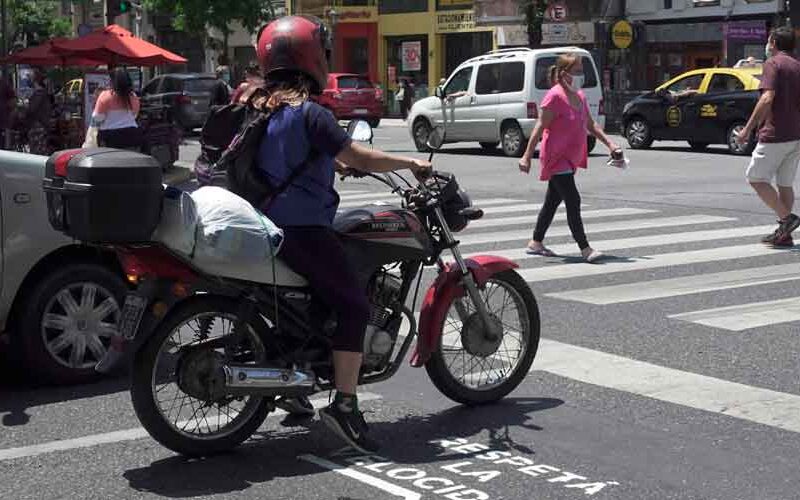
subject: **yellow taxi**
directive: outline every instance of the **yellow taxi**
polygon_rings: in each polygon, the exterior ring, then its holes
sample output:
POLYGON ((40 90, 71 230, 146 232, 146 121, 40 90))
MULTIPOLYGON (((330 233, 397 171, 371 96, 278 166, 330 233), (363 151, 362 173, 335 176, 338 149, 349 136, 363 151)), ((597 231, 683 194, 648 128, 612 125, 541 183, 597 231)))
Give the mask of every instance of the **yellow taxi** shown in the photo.
POLYGON ((737 144, 735 137, 745 125, 759 97, 758 91, 762 69, 758 66, 738 68, 713 68, 694 70, 682 74, 662 84, 653 91, 637 97, 627 104, 623 111, 623 129, 630 146, 635 149, 649 148, 655 140, 686 140, 693 150, 702 150, 711 144, 725 144, 734 155, 750 154, 755 144, 755 139, 744 145, 737 144))

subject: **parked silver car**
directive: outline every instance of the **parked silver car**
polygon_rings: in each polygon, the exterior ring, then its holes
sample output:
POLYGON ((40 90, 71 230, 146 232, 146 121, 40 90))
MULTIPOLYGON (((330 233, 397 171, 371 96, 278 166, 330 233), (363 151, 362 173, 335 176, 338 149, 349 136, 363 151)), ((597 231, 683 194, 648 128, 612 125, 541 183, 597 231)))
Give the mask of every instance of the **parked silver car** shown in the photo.
POLYGON ((0 328, 10 341, 11 359, 39 382, 66 384, 88 381, 96 377, 93 367, 105 354, 112 336, 116 334, 121 302, 127 288, 115 256, 98 249, 78 244, 52 229, 48 221, 46 198, 42 188, 46 157, 4 151, 0 151, 0 260, 0 328))

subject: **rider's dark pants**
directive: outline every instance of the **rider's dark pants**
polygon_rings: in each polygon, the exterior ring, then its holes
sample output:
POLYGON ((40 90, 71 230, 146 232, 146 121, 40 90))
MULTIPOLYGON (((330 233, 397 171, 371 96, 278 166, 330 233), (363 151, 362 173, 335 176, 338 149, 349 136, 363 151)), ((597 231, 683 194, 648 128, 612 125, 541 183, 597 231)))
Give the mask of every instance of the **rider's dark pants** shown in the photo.
POLYGON ((284 240, 279 256, 292 270, 306 278, 317 296, 329 307, 336 312, 338 325, 334 335, 333 344, 334 350, 360 353, 363 349, 363 340, 370 313, 370 307, 365 290, 359 287, 357 276, 340 240, 332 229, 324 227, 284 227, 284 240))
POLYGON ((581 250, 589 247, 582 220, 580 208, 581 204, 581 198, 575 183, 574 174, 565 174, 563 175, 553 175, 550 179, 544 203, 540 211, 533 237, 534 241, 543 241, 546 232, 552 222, 557 209, 561 202, 565 202, 569 227, 576 242, 581 250))

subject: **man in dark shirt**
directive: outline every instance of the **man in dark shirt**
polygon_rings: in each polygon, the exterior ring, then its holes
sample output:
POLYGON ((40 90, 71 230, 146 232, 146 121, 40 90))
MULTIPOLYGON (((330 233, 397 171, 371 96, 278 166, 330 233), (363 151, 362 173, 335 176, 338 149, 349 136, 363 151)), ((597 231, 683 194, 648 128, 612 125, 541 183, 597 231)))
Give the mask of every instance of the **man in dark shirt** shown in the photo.
POLYGON ((226 67, 221 66, 216 69, 217 80, 211 91, 211 99, 210 106, 223 106, 230 103, 230 88, 224 79, 227 69, 226 67))
POLYGON ((760 88, 763 93, 746 126, 737 139, 743 145, 758 128, 758 144, 753 153, 751 162, 747 170, 747 177, 756 192, 765 204, 775 211, 779 218, 779 226, 774 233, 762 239, 764 243, 780 246, 794 246, 791 233, 800 226, 800 218, 791 211, 795 200, 793 186, 800 160, 800 62, 791 55, 795 48, 795 36, 791 29, 783 27, 772 30, 766 49, 768 59, 764 65, 760 88), (771 184, 774 178, 777 185, 777 191, 771 184))

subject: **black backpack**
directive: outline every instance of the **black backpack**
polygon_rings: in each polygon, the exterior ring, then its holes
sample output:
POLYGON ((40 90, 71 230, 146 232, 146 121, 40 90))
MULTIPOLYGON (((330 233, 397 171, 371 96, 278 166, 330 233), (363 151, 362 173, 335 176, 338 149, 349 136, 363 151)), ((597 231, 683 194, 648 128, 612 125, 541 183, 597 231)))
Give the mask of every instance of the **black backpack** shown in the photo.
MULTIPOLYGON (((201 132, 201 153, 195 163, 195 174, 199 184, 203 186, 211 185, 223 187, 240 196, 257 208, 265 209, 275 197, 287 189, 313 162, 314 152, 300 165, 294 168, 290 176, 281 185, 276 185, 270 180, 269 176, 258 167, 257 160, 260 145, 266 131, 271 117, 274 113, 257 109, 249 104, 230 104, 212 109, 201 132)), ((303 114, 307 114, 307 105, 304 105, 303 114)))

